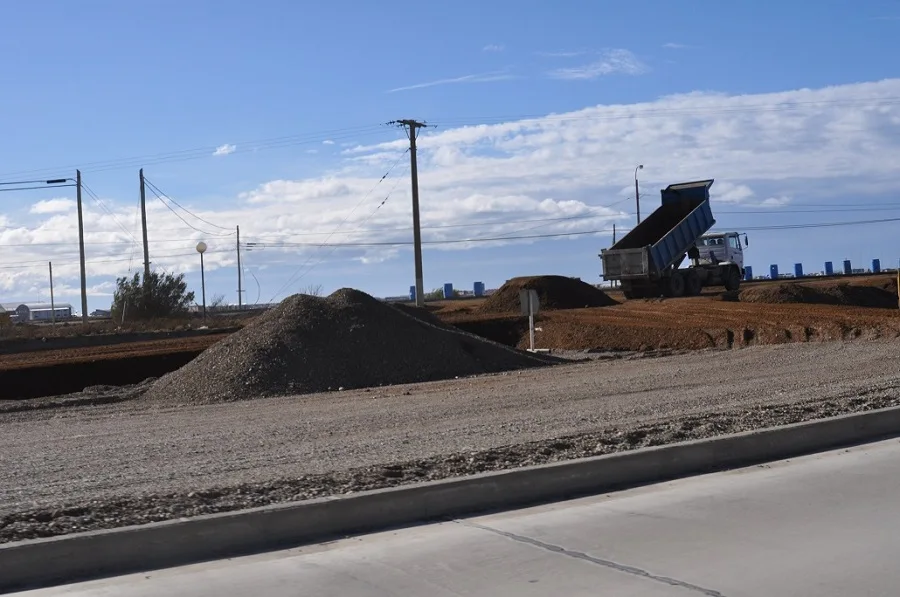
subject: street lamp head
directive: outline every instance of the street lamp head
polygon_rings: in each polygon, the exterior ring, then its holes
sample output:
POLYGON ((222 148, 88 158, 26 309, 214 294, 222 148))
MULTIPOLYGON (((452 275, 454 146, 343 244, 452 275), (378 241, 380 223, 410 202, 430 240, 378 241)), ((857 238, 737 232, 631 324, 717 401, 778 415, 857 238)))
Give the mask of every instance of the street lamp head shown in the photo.
POLYGON ((643 169, 644 167, 644 165, 642 164, 638 166, 638 169, 643 169))
POLYGON ((197 252, 202 254, 207 250, 207 246, 205 242, 201 241, 197 244, 196 248, 197 252))

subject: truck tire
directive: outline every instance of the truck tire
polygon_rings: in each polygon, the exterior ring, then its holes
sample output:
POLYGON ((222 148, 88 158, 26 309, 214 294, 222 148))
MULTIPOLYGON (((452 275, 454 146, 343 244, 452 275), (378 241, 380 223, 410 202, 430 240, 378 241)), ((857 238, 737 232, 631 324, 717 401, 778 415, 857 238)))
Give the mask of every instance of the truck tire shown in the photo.
POLYGON ((724 284, 726 290, 730 292, 737 291, 740 285, 741 279, 740 273, 737 267, 730 267, 726 274, 724 284))
POLYGON ((666 297, 677 298, 683 296, 685 292, 685 280, 683 275, 679 272, 673 272, 664 282, 664 294, 666 297))
POLYGON ((697 296, 701 294, 702 288, 702 282, 698 273, 693 270, 689 270, 685 276, 685 296, 697 296))

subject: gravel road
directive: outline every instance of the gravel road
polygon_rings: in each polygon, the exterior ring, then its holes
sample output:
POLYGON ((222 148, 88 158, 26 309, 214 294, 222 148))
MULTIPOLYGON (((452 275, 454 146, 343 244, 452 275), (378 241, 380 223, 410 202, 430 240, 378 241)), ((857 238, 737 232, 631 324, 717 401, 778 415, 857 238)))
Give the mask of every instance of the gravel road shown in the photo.
POLYGON ((442 382, 201 406, 161 407, 137 399, 116 403, 0 412, 0 541, 122 525, 334 493, 607 452, 898 404, 900 399, 900 341, 861 341, 768 346, 640 359, 604 360, 442 382))

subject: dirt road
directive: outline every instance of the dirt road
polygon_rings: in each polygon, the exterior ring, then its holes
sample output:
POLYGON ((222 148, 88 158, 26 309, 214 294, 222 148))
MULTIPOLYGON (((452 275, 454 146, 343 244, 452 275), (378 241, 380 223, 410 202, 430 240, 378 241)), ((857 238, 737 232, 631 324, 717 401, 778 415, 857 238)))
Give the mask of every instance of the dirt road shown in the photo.
POLYGON ((752 347, 742 350, 701 352, 653 359, 599 361, 462 380, 206 406, 158 410, 136 401, 104 406, 50 409, 0 414, 0 541, 148 521, 345 491, 560 458, 612 450, 771 425, 848 410, 882 407, 900 401, 900 342, 881 340, 752 347), (522 445, 565 436, 571 440, 522 445))

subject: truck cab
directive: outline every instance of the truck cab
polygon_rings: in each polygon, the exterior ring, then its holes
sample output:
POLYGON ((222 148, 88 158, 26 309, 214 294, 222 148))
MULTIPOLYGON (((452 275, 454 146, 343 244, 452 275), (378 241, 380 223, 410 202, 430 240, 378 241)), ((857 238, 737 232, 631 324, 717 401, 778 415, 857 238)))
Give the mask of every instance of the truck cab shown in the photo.
MULTIPOLYGON (((699 254, 698 262, 705 264, 732 263, 737 265, 743 275, 744 269, 743 248, 739 234, 734 232, 704 234, 695 244, 699 254)), ((746 235, 744 239, 746 245, 746 235)))

